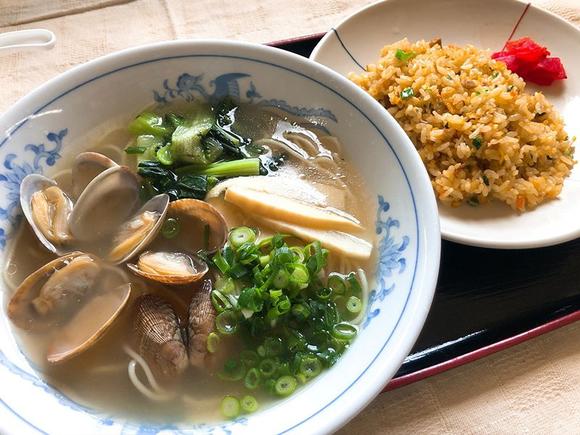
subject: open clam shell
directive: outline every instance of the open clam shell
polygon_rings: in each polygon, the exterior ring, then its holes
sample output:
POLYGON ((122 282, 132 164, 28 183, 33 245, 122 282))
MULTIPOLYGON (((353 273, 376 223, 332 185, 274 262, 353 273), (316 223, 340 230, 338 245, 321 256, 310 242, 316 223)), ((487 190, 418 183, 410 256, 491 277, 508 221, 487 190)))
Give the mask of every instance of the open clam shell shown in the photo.
POLYGON ((106 170, 110 168, 118 166, 112 159, 100 153, 92 152, 84 152, 77 155, 77 156, 72 167, 72 193, 74 198, 78 198, 93 179, 106 170))
POLYGON ((86 350, 100 338, 113 323, 127 302, 131 291, 127 275, 120 269, 104 264, 95 256, 76 251, 51 261, 27 277, 17 289, 8 304, 7 309, 8 317, 17 327, 48 336, 48 350, 46 356, 49 362, 56 363, 66 360, 86 350))
POLYGON ((103 337, 127 304, 131 293, 131 284, 127 283, 106 291, 91 298, 61 329, 50 343, 47 350, 47 360, 51 363, 61 363, 87 350, 103 337))
POLYGON ((23 329, 36 331, 49 329, 55 326, 63 325, 87 300, 105 290, 128 282, 128 276, 119 269, 103 264, 98 258, 93 255, 75 251, 50 262, 28 276, 16 290, 8 304, 7 309, 8 316, 15 325, 23 329))
POLYGON ((222 247, 226 241, 228 230, 227 224, 223 216, 215 207, 208 203, 200 200, 192 199, 181 199, 170 203, 167 213, 167 218, 171 218, 175 219, 179 222, 180 230, 178 236, 170 241, 171 246, 175 246, 175 250, 186 252, 197 252, 201 250, 211 253, 216 251, 222 247))
POLYGON ((208 267, 206 263, 194 256, 178 252, 167 252, 163 251, 157 252, 148 251, 141 254, 137 264, 127 264, 127 267, 136 274, 150 280, 156 281, 164 284, 177 285, 189 284, 201 280, 208 270, 208 267))
POLYGON ((124 224, 120 226, 113 238, 113 245, 107 257, 108 261, 117 264, 121 263, 132 257, 143 250, 158 234, 164 221, 168 209, 169 201, 169 197, 165 194, 161 194, 152 198, 146 203, 129 219, 124 224))
POLYGON ((30 174, 23 179, 20 186, 20 202, 24 215, 41 243, 51 252, 62 255, 68 251, 67 245, 72 238, 68 224, 68 220, 73 208, 72 202, 64 192, 57 186, 56 182, 39 174, 30 174))
POLYGON ((128 220, 134 213, 139 203, 140 182, 136 175, 126 167, 120 166, 114 166, 100 173, 88 184, 78 199, 70 215, 69 222, 70 230, 75 239, 84 242, 90 242, 106 238, 116 232, 120 226, 128 220))

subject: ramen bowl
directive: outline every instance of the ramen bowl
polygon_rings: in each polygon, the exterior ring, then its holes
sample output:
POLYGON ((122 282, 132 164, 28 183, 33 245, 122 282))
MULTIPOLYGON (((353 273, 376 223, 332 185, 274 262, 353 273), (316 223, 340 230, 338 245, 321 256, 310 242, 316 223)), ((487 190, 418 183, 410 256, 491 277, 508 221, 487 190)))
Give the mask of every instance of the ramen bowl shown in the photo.
MULTIPOLYGON (((194 417, 189 421, 148 422, 95 408, 65 391, 60 391, 44 379, 19 348, 17 339, 3 309, 0 315, 0 416, 0 432, 5 433, 167 433, 327 433, 344 424, 373 399, 393 376, 419 335, 431 304, 437 277, 440 252, 440 236, 436 204, 427 174, 412 144, 397 124, 379 104, 341 76, 325 67, 278 49, 246 43, 219 41, 174 41, 135 48, 112 54, 81 65, 46 83, 22 99, 0 117, 0 245, 4 258, 20 225, 19 184, 28 173, 39 173, 50 176, 63 168, 67 159, 89 148, 92 141, 112 130, 125 126, 140 110, 153 104, 186 103, 200 99, 213 100, 229 96, 263 107, 274 107, 289 114, 310 119, 339 138, 343 145, 343 154, 363 176, 373 201, 372 209, 367 210, 375 226, 376 234, 374 274, 368 277, 370 292, 358 336, 350 348, 334 366, 287 398, 267 404, 258 412, 227 421, 204 421, 194 417)), ((12 292, 2 284, 4 307, 12 292)))

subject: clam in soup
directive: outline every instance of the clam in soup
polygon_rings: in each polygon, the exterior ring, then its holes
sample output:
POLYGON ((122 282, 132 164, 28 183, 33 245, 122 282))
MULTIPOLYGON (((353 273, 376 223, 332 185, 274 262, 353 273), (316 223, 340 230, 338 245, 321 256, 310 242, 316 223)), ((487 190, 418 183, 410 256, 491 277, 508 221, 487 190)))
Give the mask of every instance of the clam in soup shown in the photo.
POLYGON ((287 117, 285 113, 225 100, 214 106, 202 104, 143 112, 124 131, 116 132, 89 151, 71 157, 64 171, 50 178, 35 174, 27 176, 21 184, 21 204, 26 218, 9 251, 3 276, 12 293, 5 308, 26 354, 50 384, 80 403, 110 414, 147 421, 216 421, 254 412, 273 400, 289 396, 332 366, 355 340, 368 298, 367 277, 374 252, 373 225, 369 218, 370 202, 363 183, 343 155, 340 142, 312 120, 287 117))

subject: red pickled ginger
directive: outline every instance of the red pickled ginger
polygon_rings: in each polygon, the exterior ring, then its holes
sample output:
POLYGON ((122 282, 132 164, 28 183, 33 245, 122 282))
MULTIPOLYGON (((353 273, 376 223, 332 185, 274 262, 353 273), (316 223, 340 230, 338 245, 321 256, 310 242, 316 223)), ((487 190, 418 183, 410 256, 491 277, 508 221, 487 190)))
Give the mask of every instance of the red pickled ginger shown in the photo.
POLYGON ((493 53, 491 57, 496 60, 504 62, 509 69, 527 81, 542 85, 550 85, 556 80, 567 79, 566 73, 560 58, 556 57, 548 57, 550 53, 547 48, 541 46, 527 36, 518 40, 512 41, 508 41, 501 51, 493 53))

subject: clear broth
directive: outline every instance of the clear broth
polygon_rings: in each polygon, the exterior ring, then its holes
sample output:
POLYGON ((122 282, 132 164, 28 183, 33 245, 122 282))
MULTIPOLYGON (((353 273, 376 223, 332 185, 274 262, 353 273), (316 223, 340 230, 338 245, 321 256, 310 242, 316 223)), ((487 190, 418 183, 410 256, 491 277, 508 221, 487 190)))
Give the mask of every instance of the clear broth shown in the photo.
MULTIPOLYGON (((132 303, 141 293, 158 293, 170 301, 183 323, 191 296, 197 287, 166 287, 141 280, 127 271, 134 285, 131 300, 105 336, 88 351, 66 362, 57 365, 49 364, 45 357, 49 336, 14 328, 23 350, 48 383, 79 403, 107 413, 141 421, 162 422, 188 421, 193 422, 220 421, 219 404, 225 394, 240 395, 245 392, 241 384, 222 381, 213 373, 190 368, 171 388, 176 392, 176 398, 167 402, 153 403, 138 392, 127 377, 127 366, 130 359, 122 349, 124 345, 131 344, 132 303)), ((247 105, 241 106, 237 114, 234 130, 255 140, 274 137, 289 142, 282 132, 290 130, 290 138, 302 135, 315 143, 313 159, 335 156, 336 168, 331 172, 312 166, 301 164, 291 159, 274 176, 290 176, 314 185, 325 192, 326 206, 346 211, 359 219, 366 230, 360 237, 374 242, 374 224, 368 210, 372 210, 371 199, 360 176, 342 157, 336 143, 324 137, 324 133, 314 128, 305 119, 292 119, 280 113, 247 105), (353 195, 341 194, 346 185, 353 195)), ((5 265, 5 281, 12 290, 29 274, 56 257, 46 251, 36 239, 27 223, 23 222, 20 231, 13 241, 5 265)), ((90 150, 104 153, 116 161, 131 138, 124 130, 118 130, 106 135, 90 150)), ((230 228, 241 225, 259 227, 257 223, 239 209, 219 198, 210 201, 222 211, 230 228)), ((66 170, 55 177, 63 189, 70 192, 70 174, 66 170)), ((328 271, 335 270, 343 259, 331 252, 328 271)), ((371 260, 365 264, 347 263, 352 267, 362 267, 369 274, 373 272, 369 266, 375 262, 371 260)), ((126 156, 122 164, 136 168, 135 156, 126 156)), ((254 393, 262 407, 272 399, 268 396, 254 393)), ((61 167, 70 168, 74 155, 68 155, 61 167)), ((270 233, 267 229, 261 228, 263 234, 270 233)))

